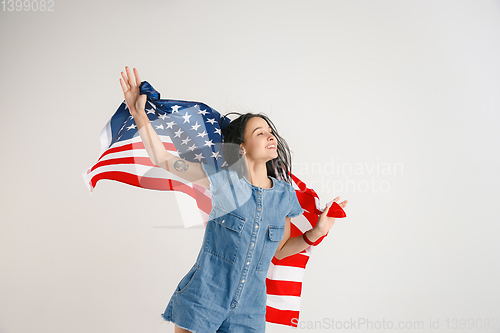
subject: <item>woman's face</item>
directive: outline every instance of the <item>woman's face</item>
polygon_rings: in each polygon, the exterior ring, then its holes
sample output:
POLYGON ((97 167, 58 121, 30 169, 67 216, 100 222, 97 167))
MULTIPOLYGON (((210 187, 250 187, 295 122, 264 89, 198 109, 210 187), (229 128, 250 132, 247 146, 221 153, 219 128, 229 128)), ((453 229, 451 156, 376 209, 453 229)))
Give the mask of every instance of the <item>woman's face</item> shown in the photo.
POLYGON ((246 154, 246 158, 257 161, 261 159, 264 163, 278 157, 276 139, 273 134, 271 128, 263 118, 258 116, 250 118, 247 122, 244 132, 244 142, 239 146, 243 147, 246 154))

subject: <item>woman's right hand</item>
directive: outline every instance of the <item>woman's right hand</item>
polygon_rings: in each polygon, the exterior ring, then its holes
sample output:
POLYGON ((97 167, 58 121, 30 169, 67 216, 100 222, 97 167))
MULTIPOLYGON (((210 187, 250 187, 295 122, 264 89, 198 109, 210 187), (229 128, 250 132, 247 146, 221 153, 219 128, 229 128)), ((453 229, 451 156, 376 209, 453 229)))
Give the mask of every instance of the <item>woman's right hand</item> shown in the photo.
POLYGON ((124 95, 126 103, 129 109, 130 114, 135 118, 142 112, 144 112, 147 99, 147 95, 141 95, 139 87, 141 83, 141 80, 138 72, 136 68, 134 68, 135 79, 134 81, 134 76, 128 66, 126 66, 126 76, 123 71, 121 74, 124 79, 120 78, 120 82, 124 95))

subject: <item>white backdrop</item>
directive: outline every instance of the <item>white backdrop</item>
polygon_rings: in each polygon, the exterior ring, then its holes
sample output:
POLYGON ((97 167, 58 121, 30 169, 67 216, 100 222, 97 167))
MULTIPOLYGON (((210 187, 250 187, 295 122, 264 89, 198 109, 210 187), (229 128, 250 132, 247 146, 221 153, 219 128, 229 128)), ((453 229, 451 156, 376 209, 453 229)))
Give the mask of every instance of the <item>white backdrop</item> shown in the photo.
POLYGON ((125 65, 138 68, 142 79, 151 83, 165 98, 202 101, 224 114, 231 111, 263 112, 270 116, 293 151, 293 172, 314 188, 324 204, 337 196, 349 200, 346 219, 339 219, 324 242, 313 253, 305 273, 299 329, 267 324, 267 332, 304 332, 331 331, 332 319, 337 331, 384 332, 392 325, 394 331, 445 332, 500 332, 499 172, 500 42, 500 1, 295 1, 95 1, 55 1, 52 11, 10 11, 8 2, 0 13, 1 178, 0 281, 0 332, 82 332, 173 332, 173 324, 162 323, 161 315, 177 283, 193 264, 203 239, 203 228, 182 229, 174 194, 144 190, 116 182, 101 181, 90 197, 80 174, 99 158, 99 132, 124 99, 118 79, 125 65))

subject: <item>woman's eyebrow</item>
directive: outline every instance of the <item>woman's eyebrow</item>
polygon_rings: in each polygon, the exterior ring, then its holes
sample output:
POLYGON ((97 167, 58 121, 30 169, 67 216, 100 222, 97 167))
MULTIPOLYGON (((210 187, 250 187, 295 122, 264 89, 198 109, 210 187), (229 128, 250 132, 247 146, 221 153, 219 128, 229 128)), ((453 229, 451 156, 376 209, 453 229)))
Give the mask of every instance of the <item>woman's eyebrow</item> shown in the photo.
MULTIPOLYGON (((253 133, 253 131, 254 133, 257 129, 262 128, 264 127, 258 127, 256 128, 252 131, 252 135, 253 133)), ((268 128, 272 130, 271 127, 268 127, 268 128)))

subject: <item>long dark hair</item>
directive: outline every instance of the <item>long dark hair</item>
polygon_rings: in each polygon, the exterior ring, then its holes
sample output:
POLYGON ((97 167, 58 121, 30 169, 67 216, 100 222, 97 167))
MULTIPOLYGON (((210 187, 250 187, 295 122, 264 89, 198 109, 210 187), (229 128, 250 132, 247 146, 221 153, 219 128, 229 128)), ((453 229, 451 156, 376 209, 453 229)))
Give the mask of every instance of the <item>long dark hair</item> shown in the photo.
POLYGON ((291 157, 290 150, 287 143, 278 133, 272 121, 264 113, 248 113, 242 114, 238 112, 231 112, 224 115, 221 119, 227 118, 229 119, 228 115, 236 114, 240 116, 232 121, 223 129, 223 155, 226 163, 237 171, 240 178, 245 174, 245 163, 235 163, 242 160, 239 151, 239 145, 244 142, 244 131, 247 121, 253 117, 260 117, 264 119, 272 130, 273 134, 276 139, 278 157, 266 162, 267 175, 291 184, 292 182, 289 172, 291 173, 291 157))

